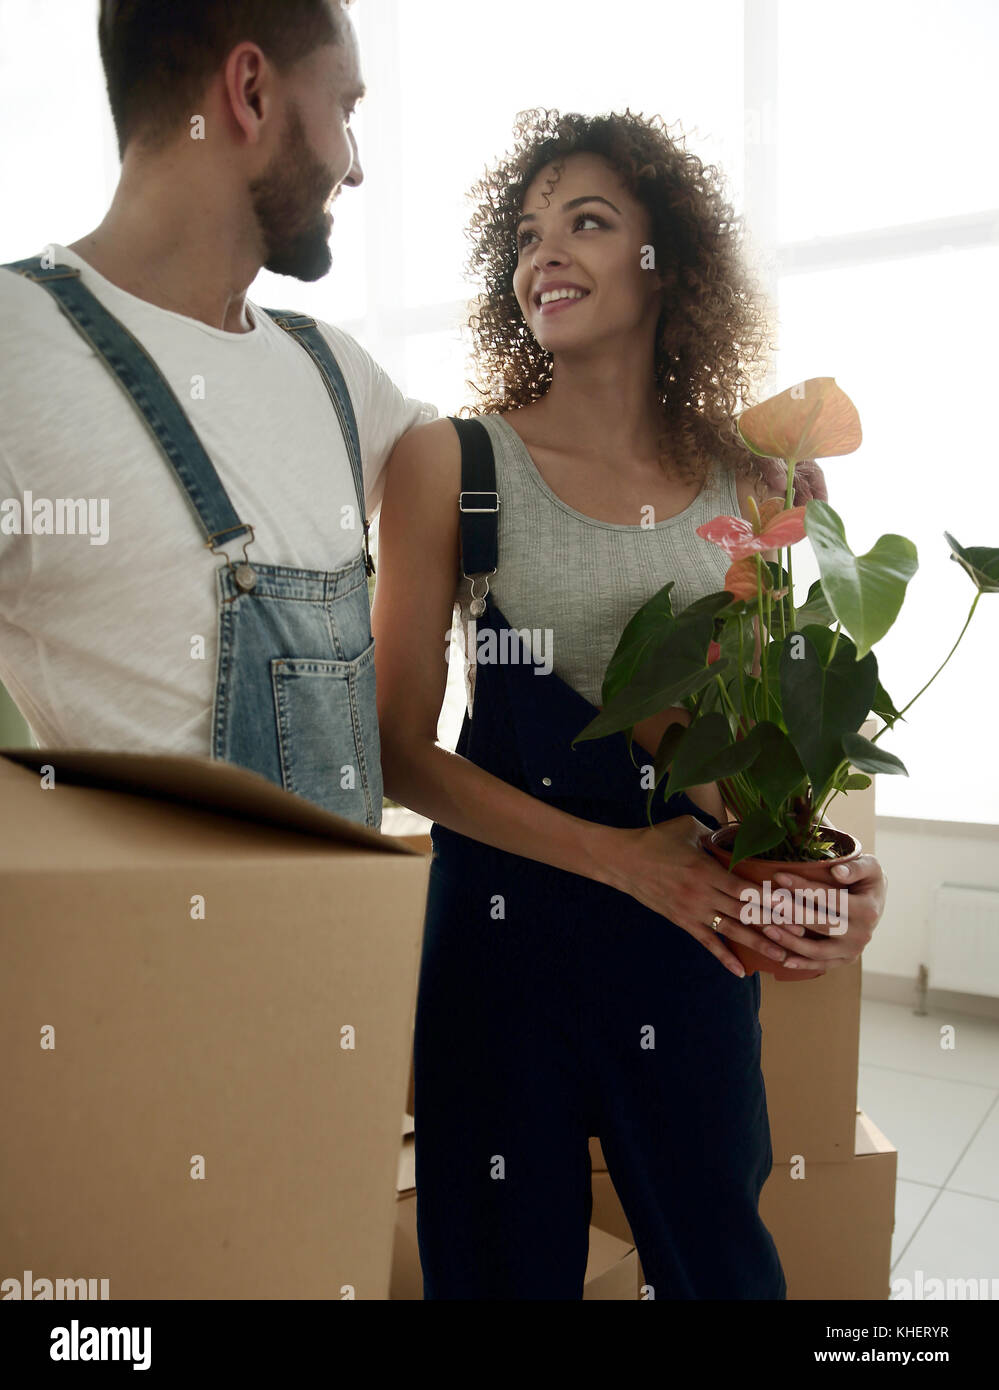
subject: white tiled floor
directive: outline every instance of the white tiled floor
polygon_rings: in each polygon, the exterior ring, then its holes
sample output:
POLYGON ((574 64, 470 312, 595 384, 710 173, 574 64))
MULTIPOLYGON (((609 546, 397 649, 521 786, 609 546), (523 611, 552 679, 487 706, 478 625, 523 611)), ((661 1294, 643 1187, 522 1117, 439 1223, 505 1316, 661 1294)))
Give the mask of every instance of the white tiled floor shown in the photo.
POLYGON ((936 1010, 918 1017, 909 1006, 862 1000, 858 1104, 898 1149, 898 1179, 892 1257, 892 1280, 902 1277, 915 1281, 917 1269, 925 1279, 996 1279, 999 1290, 999 1022, 936 1010), (954 1028, 954 1048, 941 1047, 941 1029, 954 1028))

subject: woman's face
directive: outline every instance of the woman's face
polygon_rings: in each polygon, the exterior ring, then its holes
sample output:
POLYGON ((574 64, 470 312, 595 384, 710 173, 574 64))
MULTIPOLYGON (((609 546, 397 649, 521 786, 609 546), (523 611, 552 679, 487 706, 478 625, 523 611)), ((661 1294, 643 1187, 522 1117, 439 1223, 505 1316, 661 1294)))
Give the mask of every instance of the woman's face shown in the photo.
POLYGON ((526 191, 517 228, 518 260, 512 284, 524 318, 541 346, 552 352, 612 343, 646 328, 653 331, 660 309, 660 285, 655 269, 648 268, 651 219, 647 209, 627 189, 616 170, 601 156, 582 152, 567 157, 552 189, 555 172, 551 164, 540 172, 526 191))

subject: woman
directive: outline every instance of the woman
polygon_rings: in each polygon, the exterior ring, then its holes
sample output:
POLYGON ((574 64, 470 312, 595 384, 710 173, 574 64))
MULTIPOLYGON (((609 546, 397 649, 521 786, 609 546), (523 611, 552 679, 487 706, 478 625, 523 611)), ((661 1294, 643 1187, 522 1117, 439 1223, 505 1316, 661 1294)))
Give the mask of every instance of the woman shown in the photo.
MULTIPOLYGON (((390 462, 380 523, 378 583, 373 615, 386 794, 435 821, 414 1047, 418 1226, 426 1298, 581 1298, 591 1209, 588 1137, 597 1134, 656 1298, 785 1298, 784 1272, 757 1203, 773 1159, 760 1061, 759 975, 747 979, 724 937, 758 945, 759 935, 739 921, 741 884, 699 847, 724 814, 716 785, 658 802, 650 828, 641 776, 668 725, 687 711, 672 708, 634 727, 635 769, 622 736, 569 746, 599 707, 602 675, 628 617, 671 577, 675 610, 722 586, 726 557, 694 535, 696 525, 772 494, 732 424, 764 346, 765 318, 739 257, 731 211, 698 159, 677 149, 660 123, 626 114, 594 119, 530 111, 521 115, 515 152, 479 184, 472 264, 485 284, 473 330, 499 494, 498 561, 469 660, 487 634, 535 628, 554 640, 550 675, 520 660, 474 662, 467 717, 455 754, 435 743, 447 672, 441 645, 457 601, 467 621, 470 591, 459 557, 460 444, 449 419, 417 427, 400 442, 390 462)), ((815 944, 778 929, 771 954, 788 965, 832 968, 857 958, 882 908, 876 864, 862 893, 851 893, 850 932, 815 944)))

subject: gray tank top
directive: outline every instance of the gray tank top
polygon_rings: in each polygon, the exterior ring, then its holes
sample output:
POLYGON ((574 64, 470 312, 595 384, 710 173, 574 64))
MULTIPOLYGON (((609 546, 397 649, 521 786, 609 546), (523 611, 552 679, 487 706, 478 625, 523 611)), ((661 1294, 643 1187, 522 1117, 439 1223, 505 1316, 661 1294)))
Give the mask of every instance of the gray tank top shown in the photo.
MULTIPOLYGON (((517 431, 499 414, 478 415, 493 443, 499 499, 497 573, 489 579, 490 592, 511 627, 521 630, 521 640, 537 661, 547 662, 560 678, 599 708, 605 671, 625 625, 637 610, 672 578, 676 582, 671 593, 674 614, 705 594, 721 590, 731 561, 719 547, 696 535, 696 527, 721 514, 740 516, 734 472, 716 463, 698 495, 682 513, 650 526, 611 523, 587 517, 558 498, 543 480, 517 431)), ((454 602, 463 640, 466 698, 469 714, 473 708, 476 646, 469 628, 470 580, 460 578, 454 602)), ((479 579, 475 594, 483 593, 479 579)))

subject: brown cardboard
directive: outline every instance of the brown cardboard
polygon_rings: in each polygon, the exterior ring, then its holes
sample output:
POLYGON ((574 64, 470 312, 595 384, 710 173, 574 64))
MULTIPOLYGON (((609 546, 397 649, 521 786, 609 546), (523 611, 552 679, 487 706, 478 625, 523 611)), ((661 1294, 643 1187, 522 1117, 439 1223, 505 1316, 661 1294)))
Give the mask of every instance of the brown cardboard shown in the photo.
MULTIPOLYGON (((864 1113, 856 1111, 854 1153, 845 1161, 823 1163, 807 1161, 802 1165, 776 1164, 761 1194, 760 1212, 776 1243, 787 1280, 789 1300, 887 1299, 890 1295, 890 1257, 893 1228, 897 1151, 864 1113)), ((628 1242, 633 1238, 608 1172, 595 1170, 592 1177, 593 1224, 628 1242)), ((639 1265, 639 1290, 643 1276, 639 1265)))
POLYGON ((762 980, 760 1019, 763 1032, 761 1064, 766 1090, 774 1163, 784 1163, 798 1153, 817 1163, 849 1159, 853 1153, 859 1056, 860 1010, 862 964, 860 960, 813 979, 799 982, 781 982, 764 973, 762 980))
POLYGON ((402 842, 418 853, 430 855, 434 849, 430 835, 393 835, 392 838, 402 842))
POLYGON ((415 1142, 413 1130, 404 1132, 401 1148, 399 1152, 397 1174, 396 1189, 398 1194, 402 1195, 415 1190, 415 1142))
POLYGON ((0 1278, 30 1269, 41 1278, 108 1278, 111 1299, 386 1298, 389 1289, 399 1142, 429 860, 392 840, 317 808, 243 769, 201 759, 31 749, 0 751, 0 1050, 0 1109, 13 1142, 0 1147, 0 1278), (37 770, 55 768, 55 788, 43 791, 37 770), (45 1027, 55 1028, 55 1050, 39 1047, 45 1027), (353 1049, 340 1047, 345 1026, 357 1030, 353 1049), (191 915, 195 897, 204 898, 204 919, 191 915), (191 1178, 197 1155, 204 1158, 204 1178, 191 1178))
POLYGON ((890 1296, 890 1270, 898 1152, 863 1113, 857 1115, 857 1151, 847 1162, 775 1166, 761 1194, 760 1211, 777 1244, 787 1277, 789 1300, 887 1300, 890 1296))
MULTIPOLYGON (((637 1287, 637 1256, 632 1242, 621 1240, 590 1225, 589 1248, 583 1295, 584 1300, 635 1300, 637 1287)), ((392 1300, 423 1300, 423 1285, 419 1260, 416 1222, 416 1195, 414 1189, 400 1194, 397 1204, 395 1240, 390 1296, 392 1300)))

